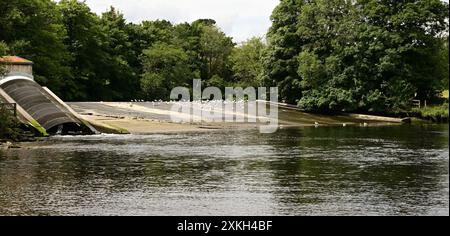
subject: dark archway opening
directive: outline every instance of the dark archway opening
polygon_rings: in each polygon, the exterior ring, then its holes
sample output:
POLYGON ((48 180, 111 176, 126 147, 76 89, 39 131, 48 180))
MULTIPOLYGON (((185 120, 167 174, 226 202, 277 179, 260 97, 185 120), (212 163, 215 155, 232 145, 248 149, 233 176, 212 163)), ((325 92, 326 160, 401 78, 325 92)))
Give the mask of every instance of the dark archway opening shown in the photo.
POLYGON ((93 134, 91 130, 89 129, 84 125, 76 123, 66 123, 58 125, 57 125, 47 130, 48 135, 88 135, 93 134))

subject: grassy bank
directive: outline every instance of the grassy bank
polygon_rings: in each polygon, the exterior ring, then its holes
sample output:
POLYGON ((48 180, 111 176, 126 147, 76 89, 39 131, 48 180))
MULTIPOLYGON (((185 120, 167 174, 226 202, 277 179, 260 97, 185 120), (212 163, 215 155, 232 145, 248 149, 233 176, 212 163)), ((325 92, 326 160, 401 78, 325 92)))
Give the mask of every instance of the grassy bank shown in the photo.
POLYGON ((412 110, 413 116, 423 119, 428 120, 435 122, 441 122, 439 123, 448 122, 449 120, 449 103, 445 103, 445 104, 438 106, 431 106, 419 108, 415 108, 412 110))

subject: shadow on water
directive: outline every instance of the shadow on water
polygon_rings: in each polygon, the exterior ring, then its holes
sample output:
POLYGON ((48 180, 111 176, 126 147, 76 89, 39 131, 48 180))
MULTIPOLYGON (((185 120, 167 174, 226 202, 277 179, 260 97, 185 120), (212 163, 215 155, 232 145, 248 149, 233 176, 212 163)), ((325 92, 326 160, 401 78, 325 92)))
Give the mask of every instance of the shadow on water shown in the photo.
POLYGON ((389 215, 448 215, 448 139, 448 125, 404 126, 385 127, 332 127, 283 129, 274 134, 260 134, 256 131, 223 131, 202 133, 139 136, 102 135, 79 137, 54 137, 42 142, 25 144, 22 149, 0 152, 0 214, 11 215, 99 215, 256 215, 343 215, 358 214, 389 215))
POLYGON ((273 145, 279 152, 284 154, 271 167, 274 171, 278 186, 284 187, 275 191, 284 206, 282 212, 292 214, 291 210, 296 208, 299 214, 384 214, 388 215, 401 214, 413 215, 418 214, 448 214, 448 209, 438 207, 448 205, 448 126, 405 126, 394 127, 350 128, 345 129, 329 128, 294 130, 287 130, 278 134, 277 140, 289 140, 273 145))

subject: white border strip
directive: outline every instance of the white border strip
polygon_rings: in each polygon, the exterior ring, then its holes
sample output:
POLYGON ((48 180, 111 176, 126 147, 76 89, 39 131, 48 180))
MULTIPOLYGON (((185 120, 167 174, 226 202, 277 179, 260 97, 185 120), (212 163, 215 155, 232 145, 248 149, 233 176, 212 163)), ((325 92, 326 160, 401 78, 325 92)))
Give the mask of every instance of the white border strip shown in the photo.
POLYGON ((18 76, 7 76, 1 79, 0 80, 0 85, 1 85, 7 82, 14 80, 26 80, 35 82, 34 81, 34 80, 30 78, 25 76, 21 76, 17 75, 18 76))

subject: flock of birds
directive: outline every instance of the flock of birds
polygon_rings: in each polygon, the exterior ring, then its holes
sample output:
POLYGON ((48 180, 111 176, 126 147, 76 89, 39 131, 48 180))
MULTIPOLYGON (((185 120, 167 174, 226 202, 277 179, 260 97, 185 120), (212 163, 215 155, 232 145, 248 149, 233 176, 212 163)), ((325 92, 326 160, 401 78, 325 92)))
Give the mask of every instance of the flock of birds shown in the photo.
MULTIPOLYGON (((183 100, 178 102, 185 103, 196 104, 204 106, 204 105, 208 106, 210 112, 214 110, 214 106, 233 103, 238 104, 241 108, 245 107, 246 100, 235 101, 221 100, 217 100, 207 101, 206 103, 203 101, 190 101, 183 100)), ((162 100, 155 100, 151 102, 154 105, 160 103, 171 104, 177 102, 175 101, 165 102, 162 100)), ((147 101, 138 99, 134 99, 129 102, 134 103, 140 103, 149 102, 147 101)), ((367 127, 369 126, 369 124, 365 122, 360 124, 360 126, 367 127)), ((315 122, 314 125, 317 128, 321 126, 320 122, 315 122)), ((343 127, 347 127, 348 123, 343 123, 342 125, 343 127)))
MULTIPOLYGON (((363 123, 361 123, 360 126, 367 127, 369 126, 369 124, 365 122, 363 123)), ((316 122, 315 122, 314 126, 317 128, 320 127, 320 123, 316 122)), ((348 124, 347 123, 343 123, 342 125, 343 127, 347 127, 348 124)))
POLYGON ((154 106, 158 104, 164 104, 169 105, 167 104, 182 103, 196 105, 198 105, 202 107, 210 108, 211 112, 214 108, 219 108, 224 105, 231 104, 235 104, 239 106, 240 108, 244 108, 248 103, 244 100, 235 101, 225 100, 219 100, 199 101, 191 101, 187 100, 173 101, 174 100, 168 101, 159 100, 149 101, 137 99, 134 99, 130 101, 130 106, 134 103, 150 103, 154 106))

